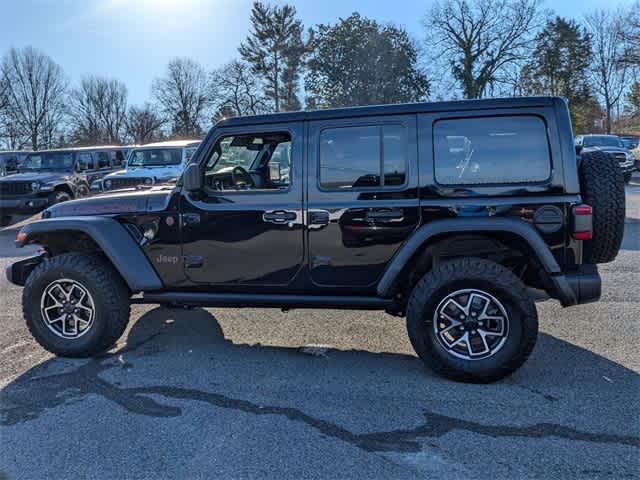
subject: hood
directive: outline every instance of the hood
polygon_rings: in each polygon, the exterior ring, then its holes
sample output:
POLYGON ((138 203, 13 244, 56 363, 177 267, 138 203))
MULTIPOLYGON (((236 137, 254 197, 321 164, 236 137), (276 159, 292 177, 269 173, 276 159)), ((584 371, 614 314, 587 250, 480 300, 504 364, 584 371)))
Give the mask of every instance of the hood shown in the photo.
POLYGON ((0 182, 35 182, 46 183, 54 181, 64 181, 69 180, 72 176, 72 172, 60 171, 34 171, 32 172, 25 172, 13 174, 0 179, 0 182))
POLYGON ((104 179, 114 178, 131 177, 137 178, 140 177, 149 177, 159 179, 163 179, 174 178, 180 175, 184 169, 184 165, 180 164, 181 165, 150 167, 129 167, 125 170, 121 170, 110 174, 104 177, 104 179))
POLYGON ((161 211, 166 209, 174 189, 166 187, 157 187, 144 190, 119 191, 115 193, 102 194, 92 197, 73 200, 53 205, 43 212, 43 218, 74 216, 112 215, 130 213, 147 213, 161 211))
POLYGON ((591 147, 585 147, 585 150, 591 149, 594 150, 598 150, 603 151, 609 153, 628 153, 628 150, 624 148, 620 147, 610 146, 593 146, 591 147))

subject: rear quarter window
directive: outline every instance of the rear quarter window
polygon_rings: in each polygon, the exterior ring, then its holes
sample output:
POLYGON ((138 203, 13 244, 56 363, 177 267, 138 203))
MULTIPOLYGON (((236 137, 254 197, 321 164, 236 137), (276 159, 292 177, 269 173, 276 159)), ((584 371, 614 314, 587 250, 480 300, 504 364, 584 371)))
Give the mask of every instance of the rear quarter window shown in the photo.
POLYGON ((516 116, 484 117, 445 119, 437 121, 434 125, 434 160, 436 182, 445 185, 463 185, 527 183, 541 182, 549 179, 551 172, 551 161, 545 122, 540 117, 529 115, 516 116))

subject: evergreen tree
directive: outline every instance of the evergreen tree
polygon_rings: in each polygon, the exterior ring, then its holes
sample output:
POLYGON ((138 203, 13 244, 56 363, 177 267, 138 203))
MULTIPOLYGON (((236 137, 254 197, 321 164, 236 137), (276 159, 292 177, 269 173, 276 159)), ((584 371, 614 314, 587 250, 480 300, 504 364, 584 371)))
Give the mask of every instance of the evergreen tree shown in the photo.
POLYGON ((273 102, 275 112, 299 108, 300 102, 297 95, 300 72, 305 49, 302 39, 302 22, 296 18, 296 8, 289 5, 271 7, 259 1, 255 1, 251 13, 252 30, 246 41, 241 44, 239 52, 243 59, 252 65, 254 72, 263 79, 265 86, 264 95, 273 102))
POLYGON ((591 46, 589 34, 574 21, 557 17, 553 20, 548 21, 544 29, 538 33, 535 39, 535 45, 531 60, 523 67, 522 76, 525 86, 524 91, 528 94, 561 96, 568 99, 575 130, 581 132, 588 131, 592 126, 593 100, 589 85, 589 68, 591 60, 591 46))

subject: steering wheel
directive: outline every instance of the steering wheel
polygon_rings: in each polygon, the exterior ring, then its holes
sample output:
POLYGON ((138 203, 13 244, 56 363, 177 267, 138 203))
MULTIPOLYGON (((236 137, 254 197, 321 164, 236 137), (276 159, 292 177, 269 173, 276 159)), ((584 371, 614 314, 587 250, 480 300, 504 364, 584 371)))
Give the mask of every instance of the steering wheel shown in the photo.
POLYGON ((237 166, 233 168, 231 173, 232 181, 235 186, 246 188, 251 188, 255 187, 255 183, 251 175, 246 169, 241 166, 237 166))

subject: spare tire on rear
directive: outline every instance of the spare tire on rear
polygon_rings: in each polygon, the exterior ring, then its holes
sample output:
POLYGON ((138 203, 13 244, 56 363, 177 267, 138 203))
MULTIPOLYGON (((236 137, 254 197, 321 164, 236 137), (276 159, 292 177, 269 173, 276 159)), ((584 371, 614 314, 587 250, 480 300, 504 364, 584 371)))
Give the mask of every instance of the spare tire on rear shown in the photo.
POLYGON ((624 233, 625 211, 625 197, 624 176, 615 158, 606 152, 594 150, 595 151, 583 152, 579 172, 583 202, 591 206, 593 210, 593 239, 584 241, 583 250, 583 261, 592 264, 612 262, 616 257, 621 245, 624 233))

